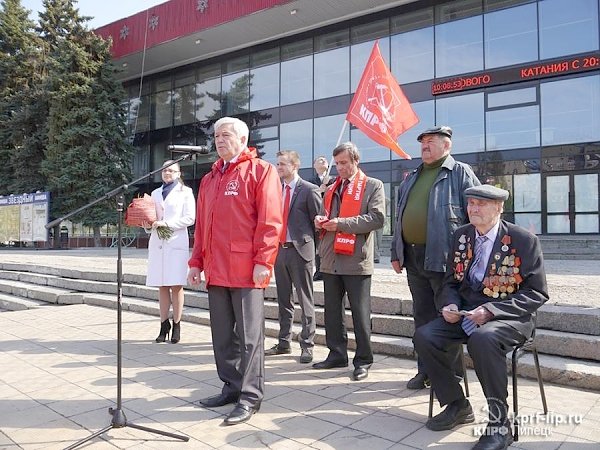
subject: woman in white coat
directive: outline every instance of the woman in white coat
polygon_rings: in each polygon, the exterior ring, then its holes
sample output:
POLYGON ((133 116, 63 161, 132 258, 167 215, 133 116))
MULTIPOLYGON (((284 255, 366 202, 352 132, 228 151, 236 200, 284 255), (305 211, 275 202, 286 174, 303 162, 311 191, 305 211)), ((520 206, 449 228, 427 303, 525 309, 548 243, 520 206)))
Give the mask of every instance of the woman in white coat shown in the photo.
POLYGON ((151 195, 156 207, 157 219, 153 224, 148 247, 148 268, 146 286, 157 286, 159 290, 159 303, 161 326, 156 342, 165 342, 171 328, 169 321, 169 311, 171 304, 173 311, 173 330, 171 334, 171 343, 177 343, 180 339, 180 323, 182 315, 184 300, 183 285, 186 284, 189 254, 189 238, 187 228, 195 223, 195 202, 192 189, 184 185, 181 179, 179 163, 167 166, 173 162, 169 160, 163 164, 162 177, 163 182, 162 186, 154 190, 151 195), (165 230, 170 237, 165 237, 165 230))

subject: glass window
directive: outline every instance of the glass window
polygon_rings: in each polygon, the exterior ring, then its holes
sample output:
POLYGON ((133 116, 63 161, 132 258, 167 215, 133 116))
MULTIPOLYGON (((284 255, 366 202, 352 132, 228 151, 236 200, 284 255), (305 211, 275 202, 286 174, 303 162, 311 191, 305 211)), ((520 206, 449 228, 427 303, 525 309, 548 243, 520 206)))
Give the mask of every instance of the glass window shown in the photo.
POLYGON ((535 3, 535 0, 484 0, 484 7, 485 11, 492 11, 502 9, 521 4, 530 3, 535 3))
POLYGON ((350 131, 350 137, 352 142, 358 147, 360 154, 360 163, 390 160, 390 150, 382 146, 371 139, 360 130, 354 127, 352 127, 350 131))
POLYGON ((350 72, 349 55, 349 47, 345 47, 323 52, 314 55, 314 98, 318 99, 347 94, 349 93, 350 72))
POLYGON ((540 99, 542 111, 542 145, 548 145, 595 141, 600 140, 600 88, 600 75, 597 75, 542 83, 540 89, 540 99))
POLYGON ((279 64, 274 64, 250 70, 250 110, 255 111, 279 106, 279 64))
POLYGON ((250 132, 250 146, 256 147, 260 157, 265 160, 274 164, 275 164, 277 159, 276 154, 279 150, 278 129, 277 125, 272 127, 254 128, 250 132))
POLYGON ((297 41, 287 44, 281 46, 281 60, 284 61, 297 58, 304 56, 312 55, 313 51, 313 42, 312 38, 310 39, 306 39, 301 41, 297 41))
POLYGON ((570 220, 568 214, 561 214, 557 215, 549 215, 547 218, 547 233, 561 233, 565 234, 570 232, 570 220))
POLYGON ((482 4, 481 0, 456 0, 441 4, 436 6, 436 19, 437 23, 443 23, 457 20, 463 18, 470 17, 476 15, 481 14, 482 10, 482 4))
POLYGON ((282 62, 281 65, 281 105, 286 105, 308 101, 312 101, 313 97, 313 55, 307 56, 282 62))
POLYGON ((312 138, 313 134, 312 119, 298 121, 285 123, 280 124, 280 145, 281 149, 294 150, 299 153, 301 161, 301 167, 312 167, 312 153, 313 155, 312 138))
POLYGON ((489 13, 484 15, 485 44, 485 68, 492 68, 511 65, 531 61, 538 60, 537 21, 537 12, 536 3, 522 6, 489 13))
POLYGON ((546 178, 547 204, 547 213, 568 212, 569 210, 569 175, 563 176, 552 176, 546 178))
POLYGON ((203 121, 221 116, 221 79, 220 78, 207 79, 197 83, 196 86, 196 111, 195 115, 197 121, 203 121))
POLYGON ((249 69, 250 62, 249 59, 249 55, 245 55, 235 58, 231 59, 225 62, 223 66, 223 72, 224 74, 228 73, 232 73, 239 72, 249 69))
POLYGON ((351 43, 355 44, 367 41, 373 41, 376 39, 386 37, 389 35, 389 21, 387 18, 381 20, 370 22, 356 26, 351 27, 350 34, 351 43))
POLYGON ((487 107, 492 108, 530 103, 537 103, 537 91, 535 87, 520 89, 514 89, 506 91, 496 92, 491 92, 487 94, 487 107))
POLYGON ((132 99, 131 116, 134 123, 133 129, 135 134, 141 132, 150 130, 150 95, 145 95, 140 98, 132 99))
MULTIPOLYGON (((408 130, 399 137, 398 142, 401 148, 413 158, 420 158, 421 156, 420 145, 417 140, 417 136, 424 130, 434 126, 435 122, 435 105, 433 100, 429 101, 412 103, 412 107, 419 119, 419 123, 408 130)), ((399 159, 401 157, 392 152, 392 159, 399 159)))
MULTIPOLYGON (((367 62, 373 49, 375 41, 371 41, 351 46, 351 92, 355 92, 359 82, 366 67, 367 62)), ((389 39, 379 39, 379 48, 384 60, 389 68, 389 39)))
POLYGON ((157 93, 152 96, 152 104, 153 118, 151 125, 152 129, 158 129, 171 127, 172 125, 171 92, 172 91, 163 91, 157 93))
POLYGON ((236 74, 224 75, 222 78, 222 107, 224 115, 235 115, 250 111, 249 110, 249 94, 250 76, 248 72, 241 72, 236 74))
POLYGON ((453 154, 468 153, 483 151, 485 147, 484 136, 484 97, 483 93, 470 94, 438 99, 436 101, 436 125, 449 125, 453 130, 453 135, 452 139, 453 143, 452 150, 453 154))
POLYGON ((482 17, 478 16, 447 23, 436 26, 435 35, 436 77, 446 77, 452 75, 477 71, 483 69, 483 42, 482 17))
MULTIPOLYGON (((336 146, 338 138, 345 121, 345 114, 316 118, 314 120, 314 151, 313 160, 320 155, 324 155, 329 160, 331 160, 333 150, 336 146)), ((346 126, 340 142, 345 142, 350 140, 350 126, 348 123, 346 126)))
POLYGON ((486 112, 486 150, 500 150, 529 147, 539 147, 540 143, 539 110, 539 106, 535 105, 533 106, 513 108, 490 111, 486 112))
POLYGON ((598 215, 586 214, 575 214, 575 233, 598 233, 599 227, 599 220, 598 215))
POLYGON ((430 79, 434 79, 434 32, 433 27, 429 27, 391 36, 391 70, 397 81, 401 84, 430 79))
POLYGON ((331 33, 315 37, 315 52, 318 52, 326 50, 348 46, 350 42, 349 37, 349 29, 343 29, 338 31, 331 33))
POLYGON ((598 199, 598 174, 582 174, 574 176, 575 196, 575 212, 598 212, 599 208, 598 199))
POLYGON ((540 52, 540 58, 544 59, 596 50, 599 48, 598 15, 598 0, 546 0, 539 2, 540 52))
POLYGON ((195 119, 195 105, 196 93, 195 84, 189 85, 174 89, 173 94, 173 104, 174 124, 175 126, 184 124, 193 123, 195 119))
POLYGON ((422 28, 431 27, 433 24, 433 8, 425 8, 413 12, 407 13, 392 17, 390 21, 390 30, 391 34, 402 33, 422 28))
POLYGON ((251 68, 274 64, 279 62, 279 47, 275 47, 270 49, 258 52, 251 55, 251 68))
POLYGON ((540 174, 523 174, 514 176, 514 185, 513 196, 515 216, 515 223, 527 229, 531 232, 537 234, 541 234, 541 215, 539 212, 541 209, 541 179, 540 174))

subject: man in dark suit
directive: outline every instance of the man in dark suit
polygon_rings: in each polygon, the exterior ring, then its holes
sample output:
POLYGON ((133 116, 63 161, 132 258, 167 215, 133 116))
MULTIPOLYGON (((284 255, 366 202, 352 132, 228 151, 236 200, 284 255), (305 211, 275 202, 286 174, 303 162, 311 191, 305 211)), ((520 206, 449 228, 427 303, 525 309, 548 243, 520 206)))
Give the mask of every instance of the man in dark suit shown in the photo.
POLYGON ((294 151, 279 151, 277 155, 277 171, 283 182, 283 204, 284 228, 280 237, 280 247, 274 267, 278 298, 280 331, 278 344, 265 351, 266 356, 291 353, 292 328, 294 312, 294 305, 292 295, 292 284, 295 288, 302 313, 302 329, 299 339, 301 350, 300 363, 310 363, 313 359, 313 354, 315 327, 314 305, 312 272, 315 255, 315 246, 314 241, 315 231, 313 223, 321 205, 321 198, 317 186, 301 179, 298 175, 300 160, 298 153, 294 151))
POLYGON ((371 279, 374 268, 374 231, 383 227, 385 215, 385 194, 383 184, 380 180, 366 176, 359 168, 360 153, 353 142, 346 142, 338 146, 332 151, 339 176, 335 183, 329 187, 325 195, 320 214, 315 219, 315 227, 322 231, 319 249, 324 286, 326 342, 330 352, 326 359, 313 365, 314 369, 328 369, 348 366, 347 346, 348 338, 344 321, 344 296, 347 295, 352 314, 356 347, 352 379, 356 381, 365 379, 373 362, 373 357, 370 340, 371 330, 370 316, 371 312, 371 279))
POLYGON ((468 199, 467 209, 470 223, 456 230, 441 297, 445 305, 441 310, 442 316, 417 329, 414 340, 417 351, 422 358, 433 389, 441 405, 447 407, 440 413, 427 421, 426 427, 434 431, 447 430, 461 424, 475 421, 473 411, 461 388, 453 369, 453 349, 465 341, 486 398, 489 415, 488 425, 474 449, 481 450, 504 449, 512 443, 508 413, 507 368, 506 353, 527 339, 533 331, 535 312, 548 298, 542 252, 538 238, 523 228, 500 219, 508 191, 489 185, 469 187, 465 192, 468 199))
MULTIPOLYGON (((319 192, 322 198, 327 188, 327 187, 335 182, 335 177, 333 177, 328 174, 329 162, 325 156, 318 156, 313 162, 313 167, 317 175, 310 180, 309 181, 319 187, 319 192)), ((322 281, 322 275, 320 271, 320 257, 318 253, 315 256, 315 271, 313 279, 315 281, 322 281)), ((317 233, 315 241, 316 248, 318 248, 319 239, 317 233)))

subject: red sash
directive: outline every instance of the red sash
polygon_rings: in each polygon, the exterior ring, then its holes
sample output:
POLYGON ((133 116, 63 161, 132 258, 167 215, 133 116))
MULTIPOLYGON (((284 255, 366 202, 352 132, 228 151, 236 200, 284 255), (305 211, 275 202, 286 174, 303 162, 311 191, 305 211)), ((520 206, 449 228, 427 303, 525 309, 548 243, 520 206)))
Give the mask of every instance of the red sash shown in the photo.
MULTIPOLYGON (((339 217, 353 217, 360 214, 361 206, 367 178, 365 174, 359 169, 352 182, 348 183, 346 189, 341 198, 341 204, 339 213, 339 217)), ((338 231, 335 236, 334 245, 334 252, 339 254, 350 255, 354 253, 356 238, 356 234, 342 232, 338 231)), ((330 217, 333 195, 343 181, 339 176, 333 185, 325 192, 324 203, 325 213, 328 218, 330 217)))

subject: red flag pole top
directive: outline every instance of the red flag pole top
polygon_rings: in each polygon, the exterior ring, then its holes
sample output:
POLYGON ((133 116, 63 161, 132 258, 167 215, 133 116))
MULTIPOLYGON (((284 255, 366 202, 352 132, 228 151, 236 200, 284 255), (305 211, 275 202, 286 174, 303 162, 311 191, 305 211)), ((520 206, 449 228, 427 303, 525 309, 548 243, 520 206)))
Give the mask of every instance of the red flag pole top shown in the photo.
POLYGON ((384 61, 379 48, 378 41, 376 41, 350 106, 346 119, 363 132, 371 139, 395 152, 402 158, 411 159, 409 155, 403 151, 396 141, 397 137, 420 121, 419 120, 402 90, 384 61))

